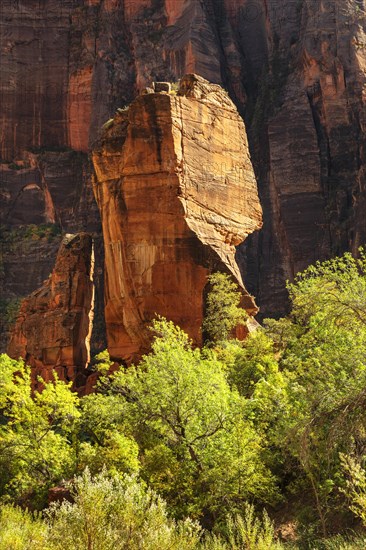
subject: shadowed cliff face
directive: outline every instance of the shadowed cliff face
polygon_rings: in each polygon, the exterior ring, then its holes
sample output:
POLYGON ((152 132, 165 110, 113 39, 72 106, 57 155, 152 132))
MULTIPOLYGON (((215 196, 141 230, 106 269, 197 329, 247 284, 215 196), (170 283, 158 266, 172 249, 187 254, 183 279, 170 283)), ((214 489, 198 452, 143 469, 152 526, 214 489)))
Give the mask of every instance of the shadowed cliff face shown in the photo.
MULTIPOLYGON (((2 220, 12 220, 15 224, 61 220, 64 230, 96 230, 99 220, 91 196, 91 174, 85 154, 97 138, 100 127, 118 108, 130 103, 140 90, 154 80, 176 80, 188 72, 195 72, 213 82, 223 84, 245 119, 264 215, 263 231, 251 237, 239 248, 238 259, 251 292, 255 294, 264 314, 278 314, 286 308, 285 280, 313 261, 349 249, 355 250, 366 239, 365 202, 365 4, 364 0, 204 0, 67 0, 61 3, 54 0, 18 2, 3 0, 0 7, 0 38, 2 78, 0 82, 1 116, 0 156, 9 163, 1 165, 2 220), (75 150, 81 154, 72 159, 75 150)), ((41 283, 35 272, 34 287, 41 283)), ((12 272, 13 281, 22 276, 12 272)))
POLYGON ((105 247, 106 306, 105 311, 109 351, 112 357, 130 362, 147 350, 150 339, 148 325, 157 313, 179 324, 199 344, 201 340, 200 330, 202 322, 204 294, 208 274, 214 270, 224 270, 232 273, 242 287, 245 294, 244 304, 250 314, 257 312, 253 298, 245 291, 235 259, 235 246, 261 226, 261 211, 254 174, 250 160, 244 124, 232 102, 221 88, 193 75, 183 78, 178 95, 151 93, 138 97, 127 110, 117 115, 106 130, 93 156, 97 179, 95 193, 101 214, 105 247))
POLYGON ((278 314, 282 309, 285 302, 284 280, 316 260, 348 250, 355 251, 366 240, 365 209, 365 85, 366 63, 365 35, 366 19, 364 2, 349 1, 337 2, 304 0, 296 2, 257 2, 252 5, 252 31, 263 37, 266 28, 267 50, 245 40, 248 68, 257 77, 251 80, 253 105, 247 104, 246 117, 250 132, 251 151, 255 162, 264 214, 264 230, 239 252, 246 269, 249 288, 256 294, 264 312, 278 314), (256 68, 253 61, 262 55, 262 75, 256 68))
POLYGON ((74 380, 76 387, 84 386, 86 379, 84 371, 90 359, 90 341, 92 326, 94 302, 94 287, 93 283, 94 263, 93 244, 90 235, 83 233, 64 237, 58 253, 55 266, 49 278, 43 285, 22 302, 8 348, 8 354, 15 359, 22 358, 32 367, 32 376, 35 387, 37 383, 37 376, 41 376, 45 381, 52 380, 54 370, 62 380, 74 380))

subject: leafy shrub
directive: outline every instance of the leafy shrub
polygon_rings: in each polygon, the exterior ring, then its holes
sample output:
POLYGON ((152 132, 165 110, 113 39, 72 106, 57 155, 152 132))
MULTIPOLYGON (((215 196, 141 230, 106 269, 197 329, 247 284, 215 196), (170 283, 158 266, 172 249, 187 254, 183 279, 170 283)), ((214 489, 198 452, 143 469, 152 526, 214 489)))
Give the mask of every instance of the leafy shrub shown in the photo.
POLYGON ((139 550, 143 548, 151 550, 187 550, 195 548, 199 542, 200 530, 198 525, 188 520, 180 522, 176 522, 168 518, 166 506, 159 496, 132 477, 109 477, 104 471, 92 479, 87 470, 73 482, 74 503, 66 502, 51 505, 47 515, 50 531, 50 540, 55 550, 63 550, 67 548, 78 550, 90 549, 97 550, 120 549, 139 550))
POLYGON ((0 550, 51 550, 47 543, 48 535, 48 531, 47 526, 38 515, 33 515, 17 507, 8 505, 0 507, 0 550))
POLYGON ((207 305, 203 328, 211 342, 222 342, 228 339, 232 330, 237 326, 244 323, 247 318, 245 310, 240 307, 241 297, 241 293, 238 286, 232 281, 228 275, 219 272, 212 274, 209 278, 211 289, 207 297, 207 305))
POLYGON ((224 536, 208 536, 206 541, 203 546, 203 550, 279 550, 283 547, 276 540, 273 524, 264 510, 261 520, 256 516, 254 506, 248 503, 244 505, 243 515, 228 516, 225 528, 228 533, 224 536))

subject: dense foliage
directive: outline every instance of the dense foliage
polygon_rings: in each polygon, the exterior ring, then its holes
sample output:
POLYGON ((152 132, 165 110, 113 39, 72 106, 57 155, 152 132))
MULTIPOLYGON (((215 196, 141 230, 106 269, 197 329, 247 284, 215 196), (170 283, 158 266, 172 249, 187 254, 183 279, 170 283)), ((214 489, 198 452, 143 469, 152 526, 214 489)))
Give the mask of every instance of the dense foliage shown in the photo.
POLYGON ((232 337, 232 328, 246 320, 239 310, 240 293, 224 274, 212 276, 204 329, 209 340, 203 349, 194 349, 186 333, 168 321, 159 318, 152 324, 155 336, 151 352, 136 366, 109 374, 110 361, 107 352, 94 359, 100 375, 97 393, 81 398, 72 392, 70 386, 58 380, 43 384, 43 391, 31 394, 29 370, 23 363, 1 355, 0 404, 0 490, 3 504, 0 517, 0 550, 43 548, 98 549, 118 548, 234 550, 241 548, 269 549, 287 547, 277 536, 290 527, 298 548, 366 548, 366 472, 364 465, 366 446, 366 258, 362 249, 357 260, 350 255, 310 267, 288 287, 292 305, 290 316, 277 321, 269 320, 242 343, 232 337), (59 486, 71 492, 69 500, 46 507, 49 488, 59 486))
POLYGON ((241 297, 236 284, 225 274, 217 272, 208 277, 211 290, 207 297, 206 310, 203 325, 203 330, 207 335, 210 342, 223 342, 229 338, 230 334, 237 325, 244 324, 247 317, 245 310, 240 307, 241 297))

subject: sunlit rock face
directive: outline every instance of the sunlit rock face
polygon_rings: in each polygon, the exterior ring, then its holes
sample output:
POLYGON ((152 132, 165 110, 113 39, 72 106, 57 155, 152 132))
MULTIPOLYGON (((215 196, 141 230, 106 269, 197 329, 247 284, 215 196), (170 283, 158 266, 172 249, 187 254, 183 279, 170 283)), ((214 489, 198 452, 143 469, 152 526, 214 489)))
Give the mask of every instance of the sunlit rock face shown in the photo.
POLYGON ((178 93, 146 93, 137 98, 128 109, 122 111, 110 122, 92 156, 96 173, 95 194, 101 214, 105 247, 105 311, 109 351, 113 357, 129 362, 148 349, 150 336, 147 326, 157 313, 172 320, 186 330, 196 343, 200 343, 205 289, 208 274, 216 269, 231 273, 242 287, 245 295, 244 306, 253 315, 257 310, 254 300, 245 290, 235 259, 235 247, 251 233, 261 227, 261 211, 254 174, 249 155, 245 127, 234 105, 222 88, 194 75, 188 75, 182 79, 178 93))
POLYGON ((55 371, 62 380, 72 380, 76 388, 84 386, 86 382, 85 369, 90 359, 90 339, 92 328, 94 300, 94 286, 93 282, 94 260, 92 238, 87 234, 82 233, 73 235, 66 235, 61 244, 53 271, 42 287, 23 300, 20 311, 11 335, 8 354, 15 359, 23 358, 31 368, 33 383, 37 387, 37 377, 41 376, 45 381, 52 380, 55 371))

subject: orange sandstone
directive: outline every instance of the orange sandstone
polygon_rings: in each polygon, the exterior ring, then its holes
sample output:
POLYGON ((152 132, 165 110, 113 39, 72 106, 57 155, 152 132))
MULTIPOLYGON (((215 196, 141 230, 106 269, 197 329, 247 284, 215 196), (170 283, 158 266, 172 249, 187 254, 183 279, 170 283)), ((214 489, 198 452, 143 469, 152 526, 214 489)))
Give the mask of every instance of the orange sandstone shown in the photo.
POLYGON ((230 272, 243 289, 245 306, 250 315, 258 312, 254 300, 246 291, 235 258, 235 247, 251 233, 261 227, 261 211, 254 174, 249 155, 244 123, 224 89, 195 75, 188 75, 182 79, 178 94, 150 93, 139 96, 128 109, 119 112, 106 129, 93 155, 96 177, 95 194, 101 214, 105 247, 105 312, 109 350, 112 357, 130 362, 148 349, 150 338, 148 325, 157 313, 172 320, 186 330, 196 343, 201 343, 200 329, 203 315, 205 290, 208 273, 218 270, 230 272))

